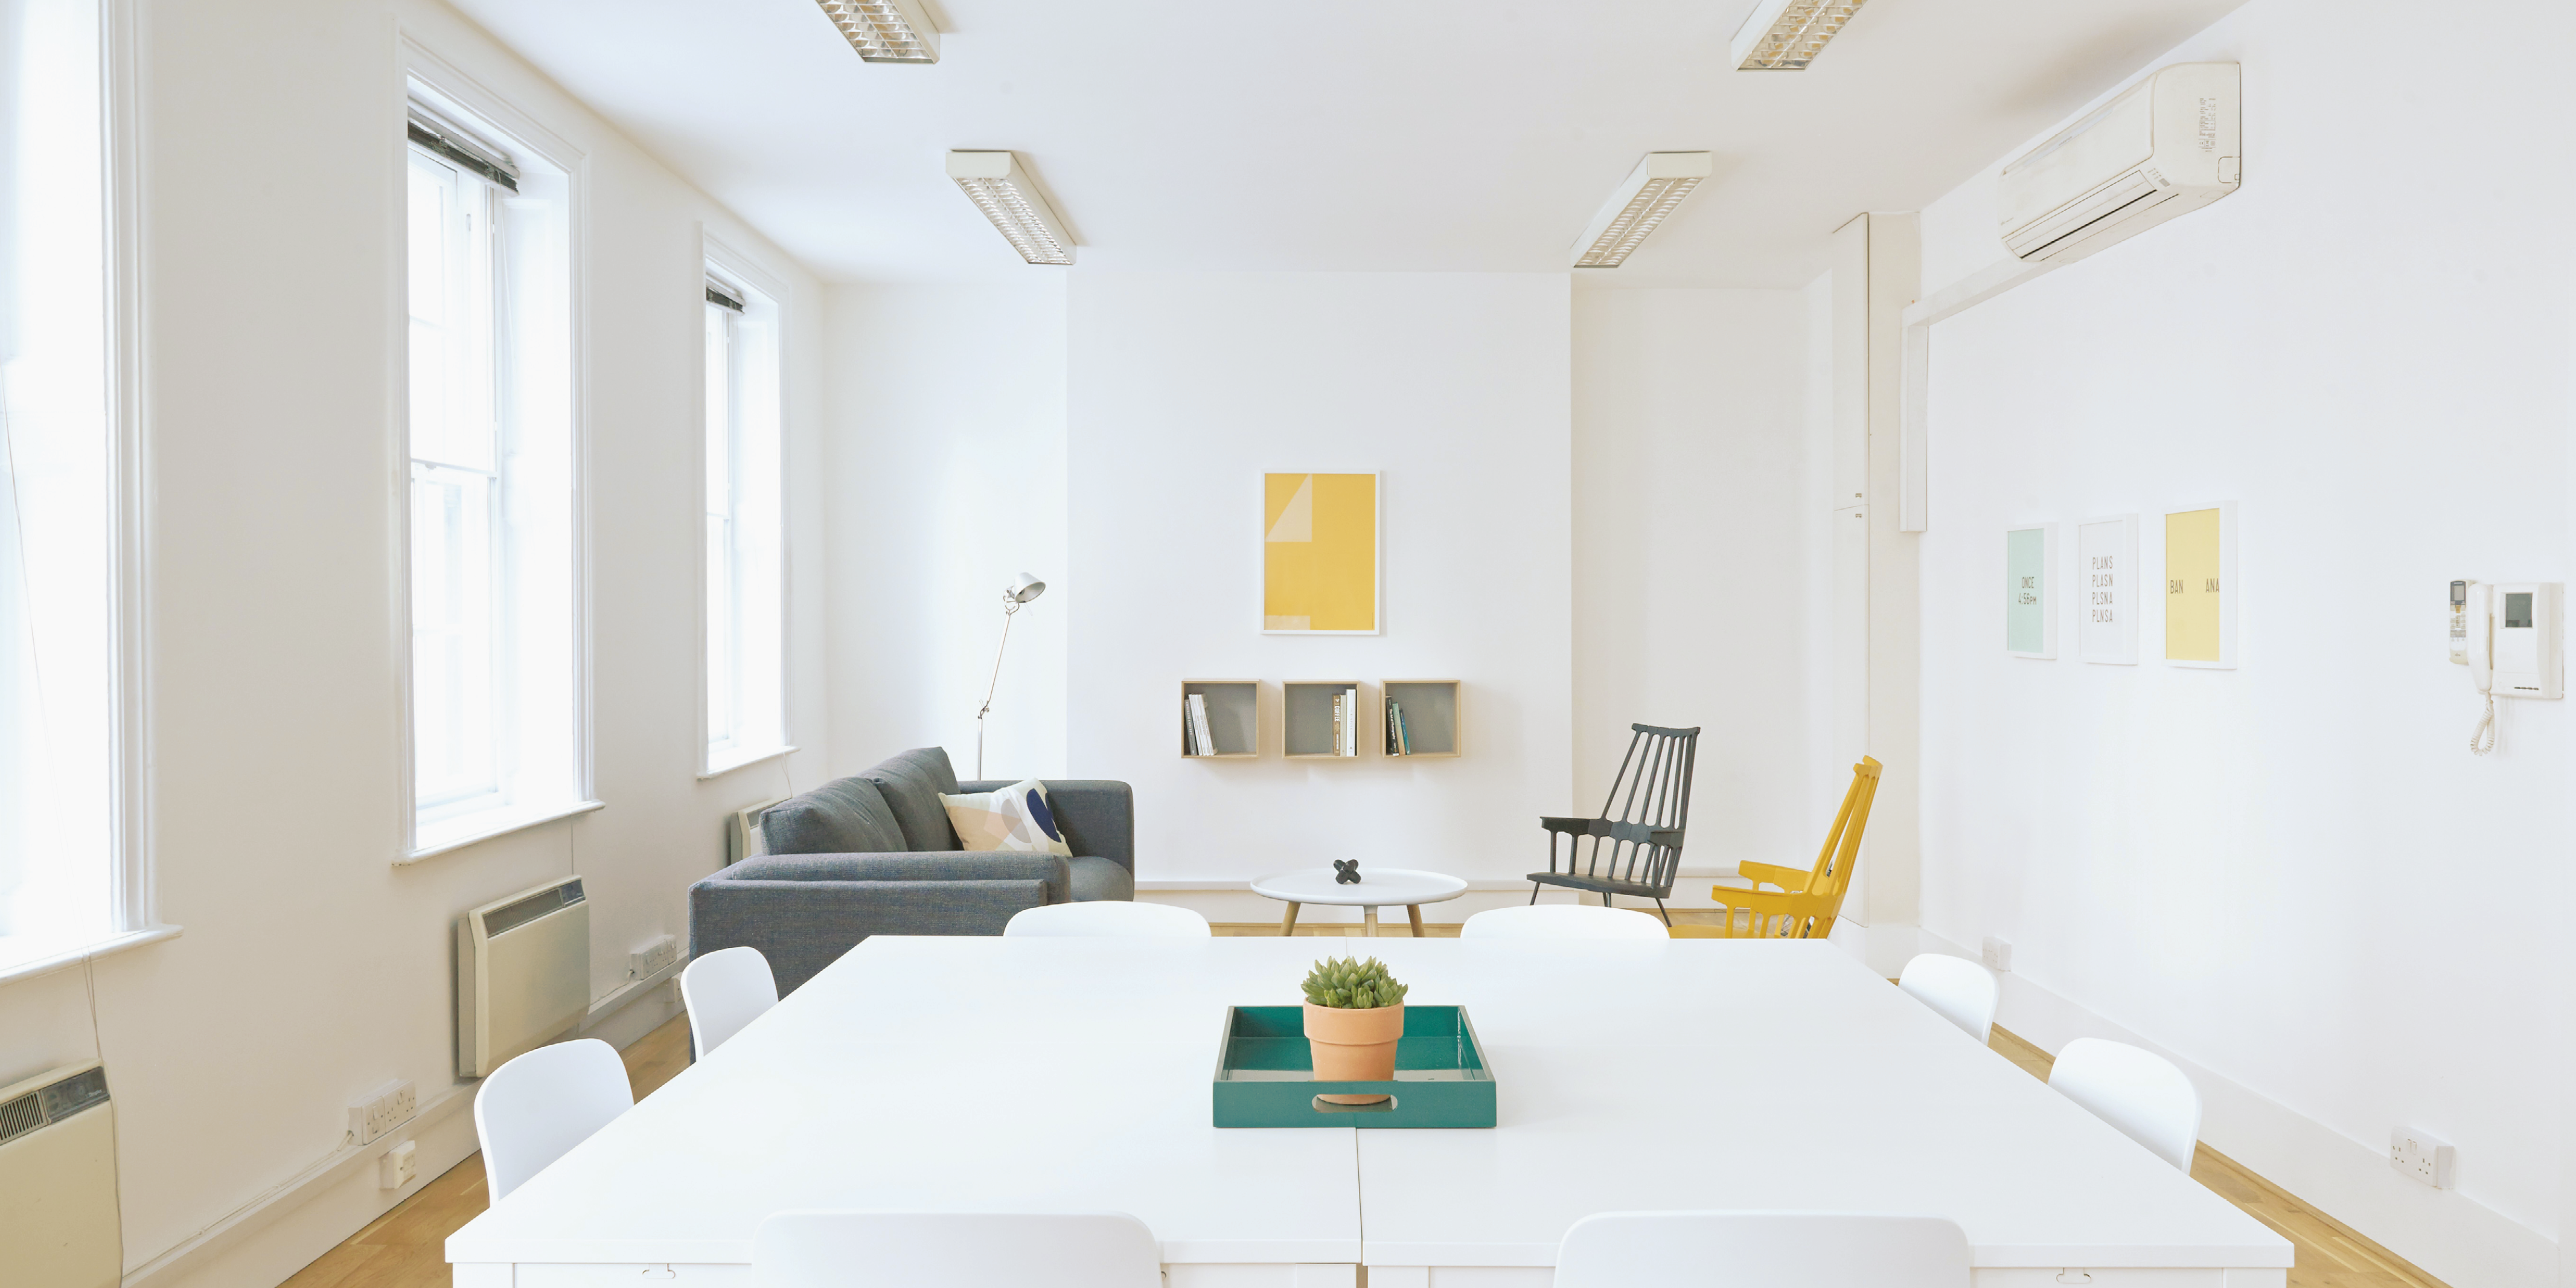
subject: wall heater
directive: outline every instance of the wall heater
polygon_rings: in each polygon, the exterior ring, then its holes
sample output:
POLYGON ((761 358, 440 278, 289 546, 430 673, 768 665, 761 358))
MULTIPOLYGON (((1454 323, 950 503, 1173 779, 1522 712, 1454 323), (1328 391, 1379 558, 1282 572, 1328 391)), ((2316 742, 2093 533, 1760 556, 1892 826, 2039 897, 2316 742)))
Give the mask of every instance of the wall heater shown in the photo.
POLYGON ((726 851, 725 864, 729 866, 747 857, 768 853, 760 824, 761 816, 768 808, 784 802, 787 798, 782 796, 769 799, 737 811, 729 817, 726 830, 726 851))
POLYGON ((569 876, 467 911, 456 926, 457 1051, 460 1076, 482 1078, 511 1058, 563 1034, 585 1018, 590 1000, 590 921, 582 881, 569 876))
POLYGON ((102 1066, 94 1061, 60 1068, 0 1089, 0 1279, 15 1288, 116 1288, 123 1271, 115 1167, 113 1111, 102 1066))

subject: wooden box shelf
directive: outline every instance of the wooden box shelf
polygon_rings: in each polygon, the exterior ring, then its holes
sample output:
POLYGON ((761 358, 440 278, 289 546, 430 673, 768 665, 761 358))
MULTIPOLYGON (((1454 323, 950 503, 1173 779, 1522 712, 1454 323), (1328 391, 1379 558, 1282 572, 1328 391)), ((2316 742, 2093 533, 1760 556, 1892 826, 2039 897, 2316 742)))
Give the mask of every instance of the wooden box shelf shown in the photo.
POLYGON ((1404 758, 1457 758, 1461 753, 1460 682, 1452 679, 1381 680, 1377 737, 1386 755, 1404 758), (1386 713, 1387 703, 1401 708, 1410 752, 1397 750, 1386 713))
POLYGON ((1283 686, 1284 753, 1288 759, 1336 760, 1357 758, 1340 752, 1335 746, 1332 710, 1334 697, 1345 692, 1359 693, 1359 700, 1353 703, 1352 715, 1360 719, 1363 726, 1355 745, 1364 752, 1377 740, 1362 712, 1374 709, 1366 700, 1361 681, 1354 680, 1286 681, 1283 686))
POLYGON ((1184 757, 1205 759, 1258 757, 1260 747, 1260 682, 1256 680, 1186 680, 1182 681, 1183 711, 1179 747, 1184 757), (1190 756, 1188 727, 1187 700, 1192 694, 1204 698, 1210 730, 1217 751, 1210 755, 1190 756))

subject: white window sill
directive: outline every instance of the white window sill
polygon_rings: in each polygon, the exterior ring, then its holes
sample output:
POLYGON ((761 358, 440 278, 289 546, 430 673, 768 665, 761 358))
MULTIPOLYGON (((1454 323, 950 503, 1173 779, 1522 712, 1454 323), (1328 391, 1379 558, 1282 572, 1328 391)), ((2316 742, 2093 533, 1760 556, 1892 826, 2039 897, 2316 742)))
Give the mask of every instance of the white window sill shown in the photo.
POLYGON ((177 938, 182 932, 181 926, 155 925, 143 929, 116 934, 104 939, 21 961, 0 964, 0 984, 35 977, 149 944, 177 938))
POLYGON ((741 768, 786 756, 800 750, 798 746, 788 745, 737 757, 710 762, 704 772, 696 775, 697 781, 707 781, 741 768))
POLYGON ((444 826, 430 841, 395 861, 394 866, 404 866, 499 837, 604 808, 604 801, 582 800, 524 811, 495 811, 452 821, 444 826), (447 835, 446 828, 464 829, 447 835))

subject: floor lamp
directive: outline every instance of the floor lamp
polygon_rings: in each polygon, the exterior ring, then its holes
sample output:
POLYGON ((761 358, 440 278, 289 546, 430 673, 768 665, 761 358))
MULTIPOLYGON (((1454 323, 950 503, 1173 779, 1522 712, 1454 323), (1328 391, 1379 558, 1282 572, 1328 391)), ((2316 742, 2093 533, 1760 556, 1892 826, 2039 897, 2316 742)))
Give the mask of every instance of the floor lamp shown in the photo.
POLYGON ((998 677, 1007 644, 1009 630, 1012 618, 1022 606, 1040 596, 1046 588, 1045 583, 1024 571, 1004 592, 1005 626, 987 696, 978 714, 978 731, 976 776, 979 781, 984 777, 984 739, 985 721, 998 685, 998 677))

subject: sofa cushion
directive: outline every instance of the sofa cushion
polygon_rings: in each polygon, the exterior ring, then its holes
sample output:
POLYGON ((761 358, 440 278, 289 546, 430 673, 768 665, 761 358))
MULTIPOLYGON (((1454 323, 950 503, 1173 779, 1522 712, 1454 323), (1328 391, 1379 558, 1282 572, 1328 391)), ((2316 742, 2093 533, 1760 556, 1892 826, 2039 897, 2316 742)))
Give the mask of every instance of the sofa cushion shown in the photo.
POLYGON ((876 786, 897 820, 910 851, 955 851, 961 848, 939 796, 958 793, 959 786, 944 748, 932 747, 904 751, 859 774, 876 786))
POLYGON ((1132 901, 1134 894, 1134 877, 1125 867, 1110 859, 1092 856, 1078 856, 1070 859, 1073 901, 1132 901))
POLYGON ((862 777, 842 778, 769 808, 760 818, 763 851, 775 854, 879 853, 909 850, 903 830, 876 786, 862 777))
POLYGON ((1073 856, 1048 806, 1046 788, 1037 780, 1027 779, 992 792, 944 794, 940 797, 960 843, 967 851, 1044 852, 1069 858, 1073 856))

